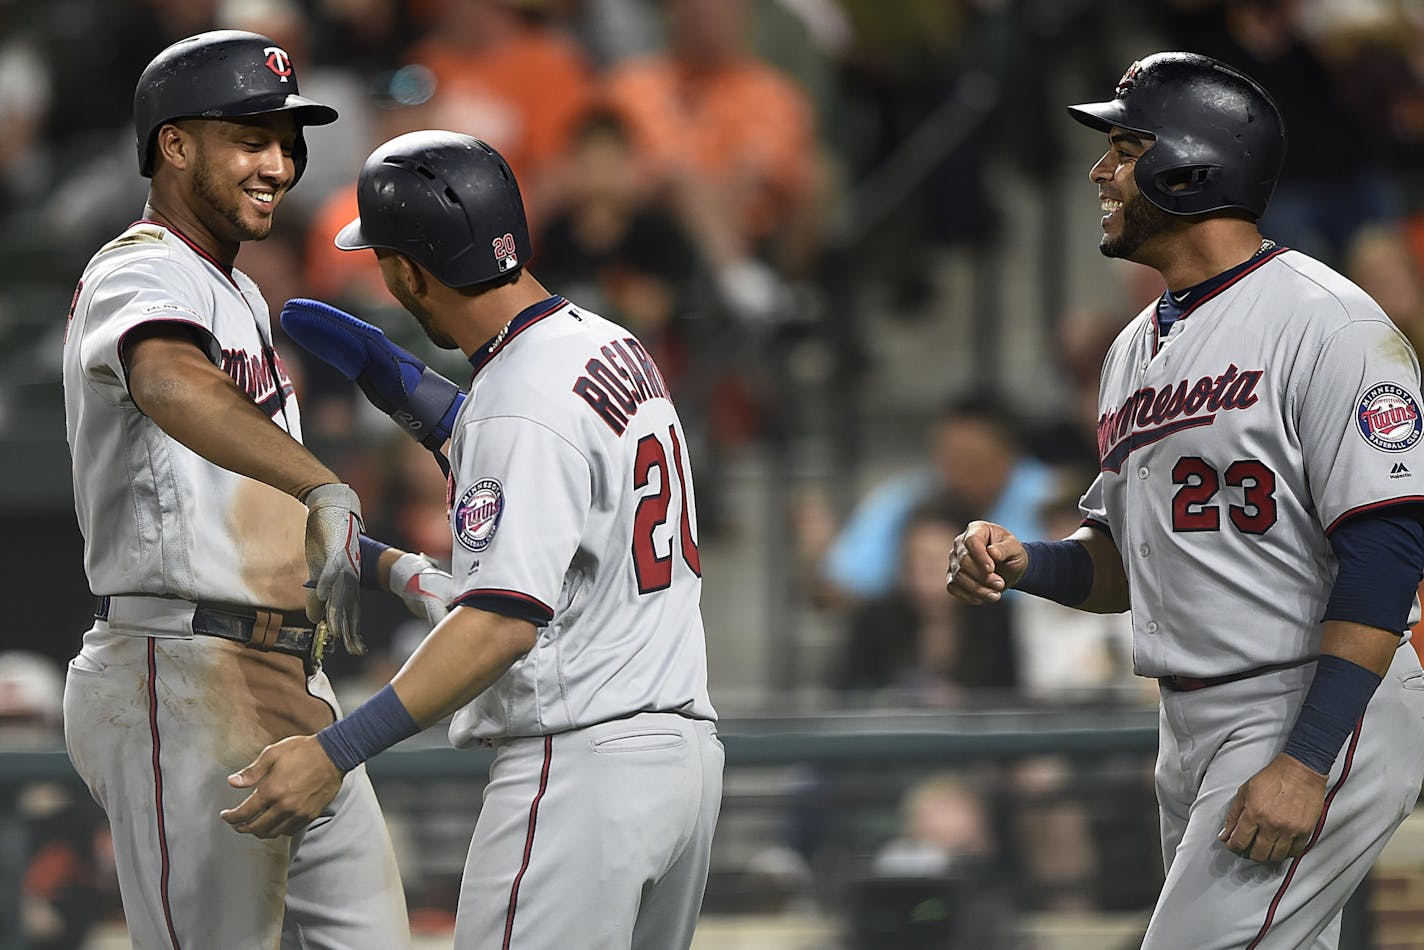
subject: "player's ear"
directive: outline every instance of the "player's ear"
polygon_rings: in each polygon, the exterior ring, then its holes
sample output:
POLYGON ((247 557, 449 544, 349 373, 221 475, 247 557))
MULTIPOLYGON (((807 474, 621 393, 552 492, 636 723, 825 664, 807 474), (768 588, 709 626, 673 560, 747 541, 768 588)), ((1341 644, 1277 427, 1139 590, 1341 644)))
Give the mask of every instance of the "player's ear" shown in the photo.
POLYGON ((404 284, 414 296, 419 297, 425 296, 429 289, 430 276, 421 265, 404 255, 398 255, 396 259, 404 284))
MULTIPOLYGON (((190 131, 182 127, 177 123, 164 123, 156 133, 155 150, 156 157, 178 169, 186 169, 191 162, 195 149, 195 141, 190 131)), ((154 171, 156 172, 160 163, 155 160, 154 171)))

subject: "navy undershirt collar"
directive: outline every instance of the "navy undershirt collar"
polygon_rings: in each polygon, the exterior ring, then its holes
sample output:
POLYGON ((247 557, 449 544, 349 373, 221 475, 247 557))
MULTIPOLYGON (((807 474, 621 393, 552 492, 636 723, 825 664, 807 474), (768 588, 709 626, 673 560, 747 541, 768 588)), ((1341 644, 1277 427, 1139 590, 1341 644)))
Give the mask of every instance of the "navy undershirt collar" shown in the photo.
POLYGON ((549 316, 565 305, 566 301, 559 294, 553 294, 543 300, 524 309, 517 315, 494 337, 476 349, 469 360, 476 374, 519 334, 544 318, 549 316))
POLYGON ((1193 286, 1178 292, 1165 291, 1157 303, 1155 314, 1159 332, 1159 339, 1165 339, 1174 323, 1229 284, 1286 249, 1267 239, 1256 254, 1237 265, 1193 286))

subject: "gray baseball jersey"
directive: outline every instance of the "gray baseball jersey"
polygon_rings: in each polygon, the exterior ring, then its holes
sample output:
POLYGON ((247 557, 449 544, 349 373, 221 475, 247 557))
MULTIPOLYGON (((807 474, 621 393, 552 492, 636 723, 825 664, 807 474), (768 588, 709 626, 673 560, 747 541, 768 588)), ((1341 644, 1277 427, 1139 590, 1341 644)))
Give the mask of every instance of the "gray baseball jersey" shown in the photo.
POLYGON ((1317 656, 1319 627, 1336 569, 1328 531, 1350 514, 1405 501, 1424 500, 1424 427, 1419 414, 1420 369, 1409 342, 1365 293, 1321 263, 1282 247, 1259 256, 1252 265, 1190 307, 1161 341, 1151 306, 1129 324, 1113 344, 1102 371, 1098 433, 1101 472, 1081 503, 1084 518, 1109 530, 1120 552, 1131 589, 1135 670, 1142 675, 1219 676, 1317 656))
POLYGON ((121 353, 126 333, 157 320, 190 326, 210 357, 284 430, 301 440, 300 416, 290 380, 272 344, 268 309, 256 285, 238 270, 227 271, 171 230, 141 221, 97 253, 86 268, 76 292, 64 350, 65 405, 77 513, 85 544, 85 567, 93 592, 100 595, 143 594, 294 610, 303 606, 305 506, 281 491, 214 465, 169 437, 133 405, 121 353))
POLYGON ((660 373, 637 338, 616 325, 554 297, 543 310, 525 311, 481 354, 470 394, 457 419, 451 443, 451 523, 455 541, 452 572, 459 595, 452 602, 520 615, 544 625, 534 649, 453 720, 450 738, 459 746, 477 738, 542 735, 582 727, 643 711, 678 712, 697 719, 716 720, 707 692, 704 634, 700 612, 701 572, 688 444, 660 373))
POLYGON ((555 296, 522 312, 471 360, 477 373, 451 439, 451 499, 456 604, 518 616, 540 625, 535 647, 451 721, 450 740, 459 747, 484 740, 498 748, 463 878, 455 938, 458 950, 529 946, 673 950, 689 947, 700 909, 720 803, 723 756, 708 695, 692 471, 686 438, 659 369, 638 340, 624 329, 555 296))
POLYGON ((192 633, 196 602, 295 610, 303 606, 305 506, 274 488, 222 469, 176 442, 134 405, 122 356, 125 335, 156 320, 188 325, 210 358, 282 428, 300 440, 300 418, 290 381, 271 343, 268 309, 252 280, 219 264, 177 232, 152 222, 139 222, 92 257, 76 292, 63 348, 64 390, 75 499, 91 589, 109 600, 69 667, 65 696, 65 738, 73 764, 111 820, 120 888, 131 937, 137 947, 270 949, 280 944, 335 950, 409 946, 409 926, 393 851, 364 768, 350 773, 326 817, 298 836, 265 841, 237 834, 219 818, 219 810, 239 804, 246 793, 229 787, 225 776, 251 762, 266 745, 289 736, 314 732, 333 721, 338 708, 325 674, 307 675, 302 658, 192 633))
POLYGON ((1298 252, 1275 248, 1200 288, 1162 340, 1152 307, 1130 323, 1111 348, 1102 373, 1098 438, 1101 472, 1081 504, 1087 520, 1112 533, 1130 584, 1135 668, 1142 675, 1211 678, 1253 674, 1221 682, 1164 688, 1156 778, 1166 879, 1142 946, 1149 949, 1327 950, 1338 943, 1340 910, 1418 796, 1424 761, 1418 753, 1424 705, 1424 673, 1413 650, 1404 645, 1334 765, 1321 818, 1306 852, 1288 861, 1264 865, 1233 855, 1216 838, 1237 789, 1279 755, 1313 678, 1324 610, 1337 571, 1328 531, 1354 513, 1424 498, 1419 363, 1407 341, 1366 294, 1330 269, 1298 252))

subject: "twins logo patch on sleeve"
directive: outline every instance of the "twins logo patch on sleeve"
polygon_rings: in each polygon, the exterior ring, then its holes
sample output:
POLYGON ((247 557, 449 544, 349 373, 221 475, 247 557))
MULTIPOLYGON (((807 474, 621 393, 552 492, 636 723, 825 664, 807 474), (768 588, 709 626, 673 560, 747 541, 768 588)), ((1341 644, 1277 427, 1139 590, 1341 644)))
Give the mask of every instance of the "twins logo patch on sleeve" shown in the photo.
POLYGON ((504 506, 502 486, 497 479, 485 478, 477 481, 463 494, 453 514, 454 535, 462 546, 474 553, 482 553, 493 541, 504 506))
POLYGON ((1390 452, 1401 452, 1412 448, 1424 433, 1424 424, 1421 420, 1418 404, 1410 392, 1402 386, 1387 382, 1374 385, 1363 393, 1356 407, 1356 421, 1362 437, 1377 449, 1390 452))

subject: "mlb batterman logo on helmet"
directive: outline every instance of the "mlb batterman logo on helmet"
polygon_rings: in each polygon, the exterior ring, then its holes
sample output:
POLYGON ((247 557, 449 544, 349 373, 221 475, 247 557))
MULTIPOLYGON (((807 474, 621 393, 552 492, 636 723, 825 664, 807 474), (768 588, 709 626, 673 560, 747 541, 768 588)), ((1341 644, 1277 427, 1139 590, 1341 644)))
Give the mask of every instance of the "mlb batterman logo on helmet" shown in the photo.
POLYGON ((1401 452, 1412 448, 1424 433, 1424 423, 1421 419, 1418 403, 1407 389, 1394 383, 1379 383, 1366 390, 1357 404, 1356 419, 1360 431, 1365 440, 1378 449, 1391 452, 1401 452))
POLYGON ((487 549, 492 542, 504 507, 504 500, 501 483, 497 479, 485 478, 477 481, 465 492, 455 510, 453 517, 455 535, 463 547, 475 553, 480 553, 487 549))

